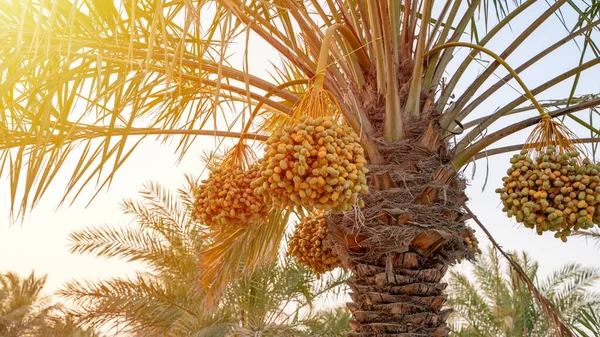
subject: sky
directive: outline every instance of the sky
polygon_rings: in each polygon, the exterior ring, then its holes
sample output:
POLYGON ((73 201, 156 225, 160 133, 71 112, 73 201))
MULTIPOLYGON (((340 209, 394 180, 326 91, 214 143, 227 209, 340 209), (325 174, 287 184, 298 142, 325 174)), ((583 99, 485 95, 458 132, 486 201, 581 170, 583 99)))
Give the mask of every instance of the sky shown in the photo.
MULTIPOLYGON (((11 224, 9 220, 9 177, 0 177, 0 272, 9 270, 24 274, 34 271, 48 274, 47 291, 57 290, 64 282, 75 279, 99 279, 133 273, 134 266, 123 262, 73 255, 68 252, 68 233, 88 226, 108 224, 118 226, 125 226, 132 220, 120 213, 119 202, 124 198, 135 198, 145 182, 156 181, 169 188, 176 189, 184 184, 184 174, 199 175, 204 167, 200 157, 203 151, 214 148, 214 140, 200 137, 180 163, 173 145, 164 145, 148 140, 144 141, 121 168, 109 189, 101 191, 92 203, 86 206, 93 189, 87 189, 84 197, 73 204, 56 209, 57 203, 69 178, 64 174, 53 184, 54 188, 33 211, 27 214, 22 223, 11 224)), ((487 227, 499 243, 507 250, 525 250, 540 263, 539 275, 545 275, 566 263, 575 262, 600 268, 600 247, 596 247, 582 239, 570 238, 566 244, 548 234, 540 237, 533 232, 520 226, 501 212, 500 200, 494 190, 501 185, 501 179, 509 165, 510 153, 479 160, 473 173, 471 164, 464 172, 469 181, 467 192, 469 206, 487 227)), ((578 52, 572 42, 551 55, 543 62, 524 72, 523 79, 530 87, 534 87, 550 78, 551 74, 557 74, 576 65, 578 52)), ((557 17, 553 17, 508 59, 509 64, 516 66, 555 41, 557 34, 564 37, 565 31, 557 17)), ((494 95, 474 112, 472 118, 487 115, 517 94, 514 89, 504 88, 494 95)), ((580 80, 579 94, 600 93, 600 85, 597 79, 600 75, 600 65, 588 71, 580 80)), ((519 19, 511 27, 489 43, 493 50, 500 51, 524 28, 525 22, 519 19)), ((264 70, 269 66, 264 55, 270 55, 265 48, 256 48, 249 56, 251 65, 264 70)), ((561 98, 567 95, 571 82, 567 82, 539 96, 538 99, 561 98)), ((541 1, 526 11, 524 18, 530 18, 548 7, 547 2, 541 1)), ((506 141, 498 142, 498 146, 523 142, 528 132, 520 132, 506 141)), ((464 77, 471 80, 484 67, 474 63, 464 77)), ((487 246, 488 242, 479 229, 477 236, 482 246, 487 246)), ((507 118, 494 128, 503 126, 521 116, 507 118)), ((574 126, 575 131, 582 137, 588 138, 589 134, 574 126)), ((458 51, 454 63, 462 61, 463 51, 458 51)), ((498 69, 497 76, 504 76, 506 72, 498 69)), ((465 88, 463 83, 457 89, 465 88)))

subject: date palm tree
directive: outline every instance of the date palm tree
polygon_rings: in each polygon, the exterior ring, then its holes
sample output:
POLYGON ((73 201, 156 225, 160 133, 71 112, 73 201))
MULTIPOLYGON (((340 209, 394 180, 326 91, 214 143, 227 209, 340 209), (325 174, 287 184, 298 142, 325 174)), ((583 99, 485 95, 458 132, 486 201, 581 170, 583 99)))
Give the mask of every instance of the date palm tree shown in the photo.
POLYGON ((206 247, 205 235, 207 228, 191 220, 194 192, 197 188, 188 178, 189 185, 173 193, 158 184, 149 184, 142 189, 139 200, 125 200, 122 204, 124 214, 133 216, 134 224, 128 227, 94 226, 73 232, 70 236, 70 251, 79 254, 89 254, 101 258, 118 258, 137 263, 138 267, 134 276, 92 281, 70 281, 58 293, 76 305, 70 312, 76 323, 117 329, 138 336, 192 336, 196 337, 275 336, 340 336, 348 327, 344 323, 347 316, 343 311, 319 312, 314 303, 324 295, 336 295, 348 276, 344 273, 318 280, 310 270, 288 259, 259 268, 229 284, 216 307, 207 310, 203 300, 206 292, 198 291, 201 275, 196 268, 200 263, 202 249, 206 247))
POLYGON ((38 277, 33 271, 29 276, 22 278, 18 274, 11 272, 0 274, 0 336, 22 336, 33 335, 48 324, 48 316, 57 308, 50 303, 50 298, 41 294, 46 281, 46 276, 38 277))
MULTIPOLYGON (((494 249, 490 248, 485 254, 478 257, 473 265, 474 269, 471 275, 451 270, 449 279, 450 297, 449 303, 455 310, 450 319, 453 324, 453 336, 469 337, 482 336, 546 336, 550 334, 547 323, 541 318, 543 314, 537 307, 524 282, 516 276, 515 270, 509 266, 502 264, 499 255, 494 249)), ((539 265, 525 251, 519 254, 512 253, 515 259, 532 280, 538 284, 538 288, 560 311, 566 322, 580 331, 586 327, 579 322, 583 316, 582 312, 590 312, 598 311, 600 306, 600 294, 592 290, 594 282, 600 279, 600 269, 582 266, 576 263, 564 265, 542 279, 536 276, 539 265)))
POLYGON ((46 276, 36 276, 35 271, 23 278, 13 271, 0 274, 0 336, 7 337, 49 336, 54 337, 99 337, 98 333, 93 330, 84 328, 74 322, 73 318, 61 304, 53 303, 50 296, 42 294, 46 281, 46 276))
MULTIPOLYGON (((0 173, 9 177, 13 212, 23 214, 40 200, 57 176, 67 170, 70 177, 61 203, 78 198, 83 188, 97 180, 97 190, 107 186, 141 141, 157 137, 165 142, 175 138, 180 156, 190 155, 190 145, 203 137, 238 140, 228 153, 238 158, 252 158, 251 149, 264 143, 292 115, 304 114, 299 105, 320 115, 316 102, 300 105, 315 97, 325 100, 324 108, 335 113, 360 136, 370 171, 364 209, 327 217, 332 243, 354 276, 350 283, 353 336, 446 336, 449 311, 441 308, 446 298, 442 276, 457 259, 473 257, 461 239, 468 230, 460 207, 467 199, 460 171, 471 161, 521 148, 521 144, 491 147, 517 141, 515 134, 550 118, 566 116, 594 132, 598 131, 577 112, 591 110, 600 104, 600 97, 579 90, 580 76, 600 64, 597 45, 598 1, 535 1, 444 0, 402 1, 351 0, 295 1, 206 0, 190 1, 8 0, 0 5, 1 68, 0 173), (542 63, 565 44, 575 49, 560 61, 567 68, 546 66, 540 84, 529 89, 518 75, 542 63), (550 44, 530 56, 520 55, 519 48, 538 37, 538 33, 554 21, 550 44), (523 92, 493 111, 482 112, 499 90, 512 87, 523 92), (518 22, 526 24, 505 47, 493 47, 494 39, 518 22), (568 82, 563 96, 540 102, 534 98, 547 94, 549 89, 568 82), (281 57, 259 65, 255 61, 268 50, 281 57), (457 48, 470 48, 455 63, 457 48), (510 72, 498 79, 495 71, 504 68, 510 72), (506 61, 525 60, 512 69, 506 61), (470 78, 472 67, 486 67, 470 78)), ((275 260, 290 211, 273 210, 266 222, 231 234, 214 233, 212 246, 204 252, 202 286, 215 294, 243 272, 275 260)), ((571 333, 555 313, 555 333, 567 336, 571 333)), ((596 142, 596 137, 571 142, 596 142)))

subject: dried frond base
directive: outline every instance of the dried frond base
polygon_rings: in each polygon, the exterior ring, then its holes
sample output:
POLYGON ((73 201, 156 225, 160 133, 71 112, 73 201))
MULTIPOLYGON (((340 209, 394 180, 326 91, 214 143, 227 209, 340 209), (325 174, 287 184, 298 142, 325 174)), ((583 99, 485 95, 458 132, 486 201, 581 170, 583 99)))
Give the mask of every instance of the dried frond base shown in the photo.
MULTIPOLYGON (((414 145, 399 142, 394 144, 394 149, 390 151, 389 164, 383 165, 369 165, 368 182, 373 185, 376 176, 388 175, 396 187, 380 190, 370 184, 369 193, 363 196, 364 208, 329 216, 327 219, 328 227, 338 245, 336 249, 344 265, 349 267, 358 261, 376 261, 389 253, 402 253, 417 248, 415 240, 438 240, 441 245, 435 249, 450 265, 464 258, 473 258, 474 251, 466 245, 462 233, 469 230, 461 216, 461 206, 466 201, 464 181, 456 179, 448 186, 437 186, 433 179, 434 174, 441 165, 442 159, 426 151, 421 151, 414 145), (413 201, 429 185, 441 188, 439 201, 424 205, 413 201), (347 249, 352 247, 362 252, 356 253, 347 249), (357 243, 347 237, 358 237, 357 243)), ((433 248, 429 245, 420 250, 427 254, 433 248)))

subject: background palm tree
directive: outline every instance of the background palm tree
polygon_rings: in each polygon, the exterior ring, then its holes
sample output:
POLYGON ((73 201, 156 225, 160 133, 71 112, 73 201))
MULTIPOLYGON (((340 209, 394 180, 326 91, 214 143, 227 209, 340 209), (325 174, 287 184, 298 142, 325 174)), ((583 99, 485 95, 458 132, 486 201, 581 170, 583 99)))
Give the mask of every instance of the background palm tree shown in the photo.
MULTIPOLYGON (((590 337, 600 335, 600 316, 598 313, 598 308, 591 305, 588 305, 581 309, 576 319, 577 323, 578 323, 575 329, 580 336, 585 337, 590 337)), ((576 233, 576 235, 583 238, 587 241, 600 247, 600 230, 596 229, 576 233)))
POLYGON ((574 328, 581 337, 591 337, 600 335, 600 315, 598 314, 598 310, 591 305, 588 305, 581 310, 576 318, 577 324, 574 328))
MULTIPOLYGON (((516 276, 516 272, 510 265, 501 263, 499 254, 492 248, 488 248, 486 254, 479 255, 474 264, 471 275, 451 270, 449 279, 450 291, 449 305, 456 310, 451 317, 454 336, 486 337, 499 336, 546 336, 550 334, 547 322, 540 317, 545 316, 536 305, 524 282, 516 276)), ((593 285, 600 277, 600 269, 582 266, 576 263, 562 266, 543 279, 537 277, 538 264, 528 256, 526 252, 512 254, 523 269, 538 285, 538 289, 552 302, 561 313, 567 323, 574 326, 580 331, 585 327, 581 324, 582 312, 590 313, 600 310, 600 294, 593 291, 593 285)))
MULTIPOLYGON (((472 160, 521 148, 521 144, 487 149, 491 145, 531 126, 549 123, 547 117, 567 116, 596 133, 596 128, 573 113, 598 107, 600 98, 578 88, 580 74, 600 64, 595 42, 599 3, 558 0, 547 4, 534 15, 526 15, 537 1, 438 0, 410 1, 342 0, 320 1, 263 1, 227 0, 205 1, 99 1, 91 0, 23 1, 13 0, 0 4, 2 88, 0 102, 4 112, 0 120, 0 172, 9 176, 13 209, 24 212, 39 201, 57 175, 68 167, 69 158, 77 157, 61 203, 78 198, 82 189, 96 179, 98 191, 107 185, 142 139, 157 137, 165 141, 178 137, 177 148, 182 157, 199 136, 240 139, 227 154, 233 158, 253 158, 248 141, 259 146, 276 133, 291 115, 335 113, 359 135, 370 169, 364 209, 326 217, 332 245, 354 277, 350 282, 353 336, 408 334, 444 336, 450 331, 445 324, 449 311, 442 309, 444 284, 439 283, 451 263, 474 256, 463 238, 469 231, 462 216, 465 183, 458 173, 472 160), (573 46, 573 41, 580 47, 563 73, 558 67, 546 67, 543 82, 530 90, 519 80, 526 95, 519 94, 491 113, 475 114, 497 90, 510 87, 520 74, 566 44, 573 46), (564 35, 552 34, 555 41, 497 81, 493 75, 498 68, 508 66, 503 59, 517 60, 515 50, 534 38, 536 31, 555 16, 566 29, 564 35), (485 48, 499 32, 510 28, 517 19, 528 23, 497 56, 485 48), (266 73, 249 63, 250 51, 261 53, 267 45, 283 58, 266 73), (564 95, 540 104, 534 97, 567 80, 572 81, 564 95), (484 71, 467 80, 468 66, 480 61, 480 52, 492 56, 484 71), (472 48, 461 62, 452 63, 453 49, 460 46, 472 48), (324 109, 319 109, 315 96, 324 99, 324 109), (539 114, 524 119, 527 111, 539 114)), ((211 246, 203 251, 203 285, 214 297, 246 269, 271 264, 277 257, 291 209, 273 209, 268 220, 235 233, 211 232, 211 246)), ((549 309, 558 334, 571 334, 558 314, 549 309)), ((597 142, 595 137, 569 140, 575 142, 597 142)))
POLYGON ((323 337, 327 336, 336 337, 344 337, 349 329, 349 322, 351 318, 350 312, 345 308, 336 308, 335 311, 327 312, 321 312, 316 314, 312 317, 304 322, 305 326, 311 327, 307 330, 311 333, 306 336, 318 336, 323 337))
POLYGON ((124 213, 134 216, 134 225, 117 228, 107 226, 91 227, 71 233, 71 252, 91 255, 101 258, 119 258, 142 264, 134 276, 95 281, 72 281, 59 292, 77 306, 72 310, 78 322, 95 326, 118 327, 124 331, 142 336, 336 336, 347 331, 347 314, 341 311, 319 312, 314 305, 316 300, 339 292, 347 277, 344 273, 318 280, 311 271, 288 259, 261 268, 230 284, 217 305, 209 310, 203 301, 204 293, 198 289, 201 273, 198 269, 202 249, 206 247, 204 226, 192 221, 191 214, 196 187, 190 178, 189 185, 174 194, 157 184, 149 184, 140 192, 141 200, 125 200, 122 204, 124 213))
POLYGON ((43 327, 36 336, 61 337, 100 337, 104 336, 92 328, 82 327, 73 316, 67 308, 63 308, 60 312, 56 313, 49 318, 50 322, 49 326, 43 327))
POLYGON ((43 327, 47 324, 48 316, 57 307, 50 305, 50 298, 41 294, 46 281, 46 276, 37 277, 33 271, 28 277, 22 278, 17 274, 12 272, 0 274, 0 335, 14 337, 21 336, 34 335, 43 327))
POLYGON ((75 323, 73 319, 61 304, 54 304, 49 296, 42 294, 48 276, 37 277, 33 271, 26 277, 20 277, 17 273, 9 272, 0 274, 0 337, 33 337, 38 336, 61 337, 96 337, 100 336, 94 330, 86 329, 75 323))

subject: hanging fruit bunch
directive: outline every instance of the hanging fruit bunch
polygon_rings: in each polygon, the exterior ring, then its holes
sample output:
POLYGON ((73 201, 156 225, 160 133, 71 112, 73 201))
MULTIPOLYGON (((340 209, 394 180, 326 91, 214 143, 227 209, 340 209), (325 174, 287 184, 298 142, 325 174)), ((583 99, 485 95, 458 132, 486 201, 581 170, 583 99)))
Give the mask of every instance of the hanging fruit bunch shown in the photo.
POLYGON ((535 228, 538 234, 548 231, 556 232, 555 236, 565 242, 572 231, 576 231, 580 229, 589 229, 600 222, 600 165, 592 165, 588 159, 579 160, 580 153, 575 151, 561 153, 557 152, 555 147, 550 145, 533 160, 525 149, 511 158, 511 166, 507 172, 508 176, 503 178, 503 187, 497 190, 504 206, 503 210, 510 217, 515 217, 517 221, 529 228, 535 228))
POLYGON ((466 246, 470 248, 473 252, 477 254, 481 254, 482 253, 479 247, 479 242, 475 235, 475 230, 467 226, 467 230, 464 236, 463 235, 463 240, 466 246))
POLYGON ((356 134, 349 126, 336 123, 334 117, 313 118, 306 116, 300 116, 296 123, 284 127, 269 138, 266 143, 265 156, 261 161, 261 176, 253 182, 255 192, 263 195, 276 206, 284 208, 299 206, 309 209, 343 211, 351 209, 353 204, 359 204, 358 195, 368 192, 365 175, 368 171, 365 165, 364 151, 356 134))
POLYGON ((212 171, 207 179, 203 180, 197 195, 193 211, 194 219, 214 229, 225 227, 236 228, 247 226, 265 220, 269 212, 269 208, 262 195, 256 193, 251 186, 252 182, 260 177, 259 167, 255 165, 250 166, 246 169, 241 165, 222 165, 212 171))
POLYGON ((565 242, 572 231, 591 228, 598 219, 597 210, 600 199, 599 175, 600 167, 591 164, 588 159, 581 160, 579 151, 572 141, 578 137, 559 121, 554 120, 543 108, 512 69, 507 68, 519 83, 538 111, 541 118, 530 134, 522 151, 510 159, 511 166, 507 171, 508 176, 503 178, 503 187, 495 191, 500 194, 504 206, 503 210, 510 217, 515 217, 517 221, 529 228, 534 228, 539 235, 547 231, 555 231, 555 237, 565 242), (529 153, 538 153, 534 161, 529 153))
POLYGON ((328 246, 327 232, 327 227, 323 215, 316 217, 310 217, 296 225, 295 231, 288 244, 288 250, 287 255, 295 257, 297 262, 309 268, 318 275, 334 269, 339 266, 340 262, 336 253, 328 246))

